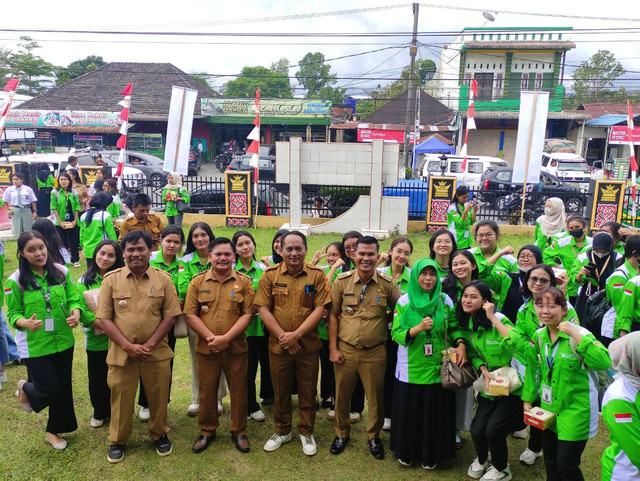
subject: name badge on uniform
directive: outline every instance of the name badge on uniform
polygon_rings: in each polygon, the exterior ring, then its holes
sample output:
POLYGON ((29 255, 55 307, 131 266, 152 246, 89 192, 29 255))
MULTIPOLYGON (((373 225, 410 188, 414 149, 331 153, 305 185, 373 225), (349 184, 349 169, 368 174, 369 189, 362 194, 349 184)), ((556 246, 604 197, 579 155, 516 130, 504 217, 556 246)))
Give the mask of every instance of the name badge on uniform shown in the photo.
POLYGON ((44 328, 45 332, 53 332, 54 330, 54 319, 52 318, 46 318, 44 321, 44 328))
POLYGON ((552 388, 549 386, 543 385, 542 387, 541 396, 541 400, 546 404, 551 405, 552 403, 552 388))
POLYGON ((433 354, 433 344, 431 343, 426 343, 424 346, 424 356, 427 357, 431 357, 433 354))

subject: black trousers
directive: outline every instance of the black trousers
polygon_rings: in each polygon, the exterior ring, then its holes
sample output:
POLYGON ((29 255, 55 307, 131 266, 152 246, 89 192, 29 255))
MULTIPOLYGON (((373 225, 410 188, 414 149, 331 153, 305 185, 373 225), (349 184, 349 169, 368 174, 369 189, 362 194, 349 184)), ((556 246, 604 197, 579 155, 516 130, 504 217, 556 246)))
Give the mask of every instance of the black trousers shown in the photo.
POLYGON ((273 386, 271 378, 268 353, 268 334, 263 336, 253 336, 247 337, 248 353, 247 387, 248 391, 248 413, 253 413, 261 409, 256 398, 256 387, 255 382, 258 366, 260 363, 260 398, 274 400, 273 386))
POLYGON ((320 394, 323 404, 323 408, 326 407, 335 408, 334 401, 335 403, 335 373, 333 364, 329 358, 330 356, 329 341, 321 339, 322 347, 320 354, 320 365, 321 369, 320 382, 320 394))
POLYGON ((499 472, 507 468, 508 460, 507 437, 522 415, 522 402, 519 396, 497 397, 491 400, 479 395, 477 399, 478 405, 470 430, 475 449, 480 463, 484 463, 487 459, 489 450, 491 451, 492 464, 499 472))
POLYGON ((586 446, 587 440, 579 441, 564 441, 558 440, 558 434, 550 430, 546 430, 542 432, 542 441, 544 453, 544 459, 547 476, 547 481, 583 481, 584 478, 580 469, 581 455, 586 446))
MULTIPOLYGON (((537 453, 542 451, 542 435, 543 431, 535 428, 530 428, 529 433, 528 448, 532 451, 537 453)), ((524 421, 524 405, 521 419, 516 424, 515 430, 521 430, 526 429, 527 425, 524 421)), ((540 399, 531 404, 534 407, 540 407, 540 399)))
POLYGON ((60 226, 56 226, 56 229, 61 240, 65 247, 70 251, 71 257, 71 262, 74 263, 79 261, 79 227, 77 226, 71 229, 64 229, 60 226))
POLYGON ((95 419, 102 420, 110 418, 110 390, 107 381, 108 367, 106 360, 108 351, 92 351, 86 350, 87 357, 89 390, 90 399, 94 410, 93 416, 95 419))
MULTIPOLYGON (((144 388, 142 377, 140 377, 140 387, 138 401, 138 405, 145 408, 149 408, 149 404, 147 398, 144 388)), ((175 339, 173 328, 168 332, 168 343, 172 351, 175 352, 176 338, 175 339)), ((173 363, 174 359, 172 358, 170 362, 170 369, 172 375, 173 367, 173 363)), ((170 379, 169 390, 169 395, 168 402, 170 402, 170 396, 172 379, 170 379)))
POLYGON ((38 357, 23 359, 27 367, 29 376, 29 382, 25 383, 23 388, 31 406, 35 412, 39 412, 48 407, 49 414, 46 431, 53 434, 68 433, 76 430, 78 426, 74 409, 72 391, 72 379, 73 347, 58 353, 38 357))
POLYGON ((397 356, 398 344, 392 340, 391 336, 389 333, 386 344, 387 352, 387 357, 384 384, 384 418, 392 418, 392 398, 395 380, 395 373, 397 361, 397 356))

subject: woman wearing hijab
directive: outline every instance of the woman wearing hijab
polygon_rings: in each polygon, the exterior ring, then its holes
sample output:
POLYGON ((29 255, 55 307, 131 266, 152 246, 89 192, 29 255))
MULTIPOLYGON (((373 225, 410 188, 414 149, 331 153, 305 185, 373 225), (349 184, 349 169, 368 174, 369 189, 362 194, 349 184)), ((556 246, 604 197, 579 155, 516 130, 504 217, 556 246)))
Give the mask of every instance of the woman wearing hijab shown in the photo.
MULTIPOLYGON (((442 352, 445 348, 445 332, 448 345, 456 346, 464 340, 457 324, 453 303, 449 297, 443 293, 436 262, 430 258, 419 259, 411 271, 407 291, 397 302, 391 336, 398 346, 393 399, 393 422, 391 426, 391 448, 402 465, 409 466, 415 461, 420 461, 424 469, 434 469, 438 463, 455 457, 455 436, 456 432, 455 413, 455 393, 442 387, 440 373, 442 365, 442 352)), ((464 359, 463 347, 459 352, 464 359)))
POLYGON ((176 203, 181 200, 184 204, 189 203, 190 197, 187 189, 182 186, 182 180, 181 175, 176 172, 171 172, 168 176, 168 182, 163 189, 162 198, 166 204, 165 213, 166 216, 170 225, 174 224, 181 228, 182 225, 183 213, 178 211, 176 203))
POLYGON ((603 398, 602 415, 610 434, 611 445, 606 448, 601 459, 602 465, 602 481, 627 481, 640 479, 640 332, 633 332, 611 343, 609 347, 609 354, 613 363, 612 367, 620 374, 607 390, 603 398))
POLYGON ((50 204, 50 199, 52 190, 55 186, 55 180, 47 164, 42 162, 38 167, 36 174, 38 189, 36 196, 37 200, 36 206, 37 216, 41 218, 49 217, 51 215, 50 204))
POLYGON ((552 240, 565 230, 566 216, 565 207, 563 201, 559 198, 553 197, 546 200, 544 210, 544 215, 540 216, 536 221, 535 232, 535 243, 539 248, 543 250, 551 245, 552 240))
POLYGON ((80 242, 83 247, 88 270, 93 263, 94 251, 97 245, 105 239, 117 240, 117 236, 110 215, 106 210, 112 200, 111 196, 105 192, 97 192, 90 202, 90 208, 87 212, 83 214, 80 220, 80 242))

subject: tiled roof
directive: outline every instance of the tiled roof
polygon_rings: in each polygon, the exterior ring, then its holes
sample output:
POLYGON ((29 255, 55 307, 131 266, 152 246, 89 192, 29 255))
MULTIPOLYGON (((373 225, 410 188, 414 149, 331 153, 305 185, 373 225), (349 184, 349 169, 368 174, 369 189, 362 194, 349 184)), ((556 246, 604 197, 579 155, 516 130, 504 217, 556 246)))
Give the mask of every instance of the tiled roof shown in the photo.
POLYGON ((217 93, 188 74, 169 63, 149 63, 113 62, 48 91, 20 105, 20 109, 51 110, 117 111, 122 109, 117 103, 122 100, 121 92, 129 81, 133 83, 131 110, 131 121, 149 119, 166 120, 169 112, 172 85, 187 87, 198 91, 198 99, 195 108, 195 116, 201 116, 200 97, 217 97, 217 93))
MULTIPOLYGON (((583 110, 590 114, 594 119, 603 115, 610 114, 620 114, 627 115, 627 104, 623 102, 598 102, 594 103, 583 103, 575 110, 583 110)), ((632 110, 635 115, 640 114, 640 104, 632 103, 632 110)))
MULTIPOLYGON (((394 98, 365 118, 360 121, 360 123, 378 124, 400 124, 404 126, 407 108, 408 90, 406 90, 402 93, 394 98)), ((455 116, 455 112, 424 91, 420 89, 420 125, 451 125, 455 116)), ((411 118, 412 126, 414 121, 411 118)))

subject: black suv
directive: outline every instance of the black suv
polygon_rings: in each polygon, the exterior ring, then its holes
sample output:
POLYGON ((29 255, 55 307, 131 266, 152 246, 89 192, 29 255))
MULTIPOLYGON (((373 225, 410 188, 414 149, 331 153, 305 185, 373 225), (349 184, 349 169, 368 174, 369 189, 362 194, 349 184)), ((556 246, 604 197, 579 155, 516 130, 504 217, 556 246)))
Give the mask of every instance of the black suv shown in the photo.
MULTIPOLYGON (((511 183, 513 167, 500 167, 498 168, 490 168, 484 172, 481 178, 479 196, 482 201, 490 204, 499 211, 503 211, 506 196, 514 192, 522 192, 522 183, 511 183)), ((583 208, 586 204, 586 195, 581 192, 579 187, 564 183, 559 179, 551 174, 541 171, 539 183, 531 187, 531 192, 535 198, 544 199, 551 197, 558 197, 562 199, 568 213, 582 213, 583 208)))

